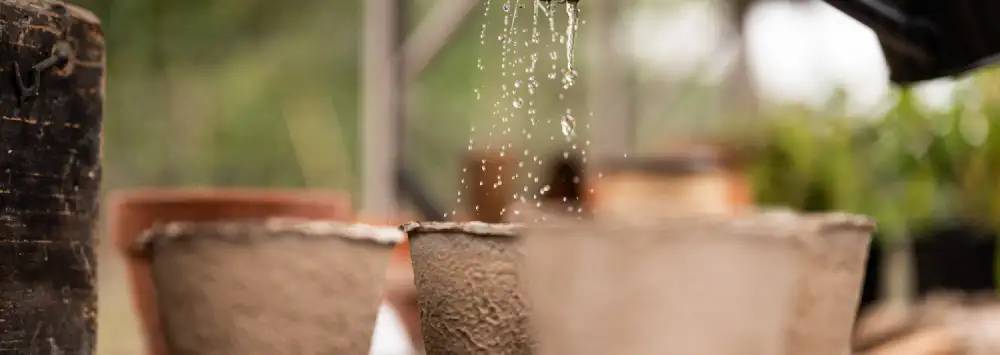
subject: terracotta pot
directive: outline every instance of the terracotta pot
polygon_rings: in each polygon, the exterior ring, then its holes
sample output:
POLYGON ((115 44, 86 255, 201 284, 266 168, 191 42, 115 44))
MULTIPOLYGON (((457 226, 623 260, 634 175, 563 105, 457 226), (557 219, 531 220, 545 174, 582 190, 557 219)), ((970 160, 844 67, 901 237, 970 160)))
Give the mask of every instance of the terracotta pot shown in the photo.
POLYGON ((327 191, 288 190, 224 189, 147 189, 114 192, 110 195, 109 223, 112 240, 126 258, 135 303, 143 326, 150 354, 167 355, 156 303, 156 298, 150 271, 150 261, 146 256, 134 253, 133 248, 136 239, 145 230, 157 224, 179 221, 200 222, 239 219, 262 219, 272 217, 294 217, 316 219, 350 220, 352 216, 348 195, 327 191))
POLYGON ((520 258, 514 227, 473 222, 460 224, 452 223, 412 223, 403 227, 409 234, 421 319, 424 344, 427 354, 530 354, 533 346, 528 329, 528 308, 521 293, 517 272, 520 258))
POLYGON ((710 214, 730 215, 742 212, 750 207, 751 202, 749 185, 739 165, 714 150, 700 150, 694 149, 655 157, 635 157, 623 159, 604 161, 599 169, 599 175, 590 179, 595 189, 593 208, 595 216, 615 218, 638 218, 710 214))
POLYGON ((150 257, 163 329, 169 354, 367 354, 383 292, 384 277, 394 243, 402 241, 403 235, 398 229, 333 222, 273 219, 265 221, 196 223, 173 223, 155 227, 140 240, 139 247, 150 257))
POLYGON ((739 218, 708 217, 667 219, 658 222, 630 223, 584 222, 534 227, 525 232, 525 285, 532 305, 533 321, 542 354, 777 354, 849 354, 849 336, 860 291, 865 258, 856 258, 872 229, 867 219, 845 216, 800 217, 770 215, 739 218))
POLYGON ((465 158, 463 164, 463 172, 461 177, 466 183, 460 187, 468 197, 462 200, 467 201, 466 206, 472 219, 493 223, 498 223, 505 220, 505 209, 512 200, 512 186, 510 178, 514 173, 514 161, 509 157, 500 157, 498 153, 478 152, 471 152, 465 158), (498 185, 498 180, 503 183, 498 185))

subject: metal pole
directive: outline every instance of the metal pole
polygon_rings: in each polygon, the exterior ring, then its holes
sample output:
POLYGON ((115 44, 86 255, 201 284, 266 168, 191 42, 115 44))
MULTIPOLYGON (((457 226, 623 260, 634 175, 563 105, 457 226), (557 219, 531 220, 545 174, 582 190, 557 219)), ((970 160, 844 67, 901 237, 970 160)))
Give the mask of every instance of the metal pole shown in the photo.
POLYGON ((438 2, 407 38, 403 50, 405 62, 405 77, 407 84, 412 84, 417 78, 433 61, 469 17, 469 13, 479 4, 479 0, 449 0, 438 2))
POLYGON ((361 213, 377 218, 391 218, 397 211, 397 196, 396 172, 399 156, 399 128, 402 98, 402 72, 400 51, 401 33, 400 0, 365 0, 365 6, 363 65, 363 120, 361 126, 362 186, 361 213))
POLYGON ((595 115, 593 135, 595 145, 593 154, 599 159, 604 159, 623 156, 634 148, 635 135, 636 131, 634 113, 631 107, 631 99, 628 69, 621 55, 625 50, 619 37, 620 16, 624 1, 614 0, 595 0, 581 3, 591 8, 586 11, 591 16, 590 25, 584 30, 591 31, 590 67, 600 70, 592 70, 587 74, 593 78, 593 83, 590 87, 589 95, 595 115))

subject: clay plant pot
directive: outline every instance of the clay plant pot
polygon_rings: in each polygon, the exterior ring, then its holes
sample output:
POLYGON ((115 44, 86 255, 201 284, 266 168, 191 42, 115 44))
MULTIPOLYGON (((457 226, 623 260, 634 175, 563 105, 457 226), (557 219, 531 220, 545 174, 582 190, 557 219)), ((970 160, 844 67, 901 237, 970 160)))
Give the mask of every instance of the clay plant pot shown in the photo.
POLYGON ((499 223, 505 220, 504 210, 512 201, 512 187, 510 183, 502 184, 502 182, 509 182, 514 170, 514 161, 509 157, 502 157, 497 154, 480 151, 474 151, 465 156, 463 163, 463 173, 461 174, 464 184, 462 192, 468 196, 466 206, 472 219, 492 223, 499 223))
POLYGON ((180 221, 199 222, 280 217, 315 219, 348 220, 353 218, 349 197, 345 194, 330 191, 243 189, 142 189, 113 192, 109 199, 109 225, 111 236, 117 249, 125 256, 133 295, 133 300, 143 326, 149 353, 155 355, 167 355, 150 268, 150 261, 146 255, 134 253, 134 244, 142 232, 158 224, 180 221))
POLYGON ((533 346, 528 327, 528 308, 520 288, 518 270, 521 257, 517 241, 517 228, 510 225, 495 225, 474 222, 470 223, 413 223, 402 226, 409 236, 420 311, 424 346, 428 354, 531 354, 533 346))
POLYGON ((855 255, 857 250, 841 245, 841 236, 853 242, 871 230, 867 219, 843 216, 799 218, 778 216, 735 218, 711 217, 676 218, 654 222, 581 222, 531 227, 525 234, 524 282, 532 307, 540 354, 763 354, 848 354, 849 338, 839 339, 841 333, 849 334, 860 289, 865 259, 855 260, 845 254, 855 255), (842 249, 852 252, 820 257, 821 251, 842 249), (832 318, 820 321, 820 315, 832 318))
POLYGON ((663 155, 646 157, 635 157, 602 161, 597 178, 592 176, 589 180, 593 183, 595 196, 592 202, 594 214, 599 217, 620 219, 711 214, 731 215, 740 213, 749 208, 751 203, 749 185, 737 159, 727 157, 713 149, 691 149, 663 155))
POLYGON ((322 221, 268 220, 253 222, 173 223, 154 227, 138 241, 137 247, 151 258, 158 303, 168 350, 172 354, 367 354, 383 291, 384 277, 393 246, 403 239, 402 233, 394 229, 322 221))

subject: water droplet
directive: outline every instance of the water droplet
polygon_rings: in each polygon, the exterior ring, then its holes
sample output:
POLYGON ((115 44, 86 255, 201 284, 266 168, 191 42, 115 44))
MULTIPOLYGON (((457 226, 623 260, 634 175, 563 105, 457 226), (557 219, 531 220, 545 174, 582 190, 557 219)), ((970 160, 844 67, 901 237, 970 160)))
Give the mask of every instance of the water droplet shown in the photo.
POLYGON ((549 185, 544 185, 539 191, 540 194, 544 194, 543 195, 551 190, 551 186, 549 185))
POLYGON ((572 138, 575 134, 576 122, 574 118, 569 110, 563 115, 561 122, 561 128, 563 135, 567 138, 572 138))

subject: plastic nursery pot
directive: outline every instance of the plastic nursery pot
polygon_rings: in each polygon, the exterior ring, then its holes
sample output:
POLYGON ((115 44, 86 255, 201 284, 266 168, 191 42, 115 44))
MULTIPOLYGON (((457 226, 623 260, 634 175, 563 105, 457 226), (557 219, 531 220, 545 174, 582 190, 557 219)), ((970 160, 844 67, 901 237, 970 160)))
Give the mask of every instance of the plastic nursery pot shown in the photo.
POLYGON ((751 202, 748 184, 743 173, 734 159, 724 157, 714 150, 691 149, 668 155, 607 160, 602 163, 597 178, 592 178, 595 194, 593 205, 595 215, 612 218, 637 218, 710 214, 736 214, 748 208, 751 202))
POLYGON ((428 354, 531 354, 533 346, 528 327, 528 309, 520 288, 518 270, 522 257, 517 239, 517 227, 510 225, 499 225, 474 222, 470 223, 411 223, 403 226, 409 237, 420 311, 424 346, 428 354))
MULTIPOLYGON (((843 328, 839 321, 854 314, 853 308, 820 324, 817 318, 857 304, 861 281, 853 266, 841 268, 834 266, 842 257, 811 261, 807 258, 825 249, 825 238, 838 242, 840 234, 870 234, 870 224, 864 219, 842 216, 789 218, 755 217, 737 218, 709 217, 676 218, 645 223, 581 222, 533 227, 525 232, 525 285, 532 307, 540 354, 790 354, 847 353, 848 341, 828 334, 850 333, 850 324, 843 328), (810 306, 818 307, 811 312, 804 310, 810 306)), ((863 256, 856 269, 863 270, 863 256)))
POLYGON ((162 318, 167 348, 170 354, 367 354, 382 295, 385 273, 394 244, 402 240, 403 234, 395 229, 321 221, 276 220, 254 222, 173 223, 156 227, 145 234, 137 243, 137 249, 151 257, 159 310, 162 318))
POLYGON ((134 243, 141 233, 157 224, 181 221, 199 222, 280 217, 315 219, 347 220, 353 218, 348 195, 336 192, 317 190, 219 189, 144 189, 114 192, 110 198, 109 222, 111 237, 117 248, 126 258, 134 302, 140 316, 150 353, 154 355, 167 355, 150 269, 150 261, 146 255, 134 253, 134 243))

